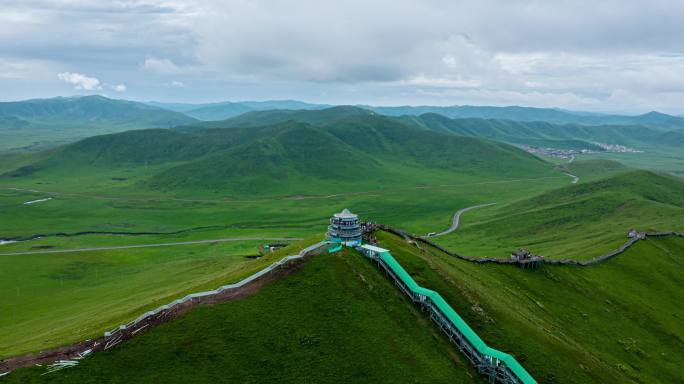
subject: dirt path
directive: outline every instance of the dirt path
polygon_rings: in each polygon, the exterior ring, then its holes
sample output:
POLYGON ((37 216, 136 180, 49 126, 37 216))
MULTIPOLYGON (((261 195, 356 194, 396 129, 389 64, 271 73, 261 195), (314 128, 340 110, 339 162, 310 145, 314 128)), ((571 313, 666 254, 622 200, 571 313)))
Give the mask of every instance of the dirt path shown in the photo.
POLYGON ((0 253, 0 256, 28 255, 35 254, 62 253, 68 253, 90 251, 112 250, 157 247, 187 245, 194 244, 217 243, 221 242, 244 241, 298 241, 303 239, 301 238, 276 238, 254 237, 238 237, 236 238, 228 238, 205 240, 201 240, 180 242, 149 244, 134 245, 86 248, 55 250, 25 251, 21 252, 4 253, 0 253))
POLYGON ((436 237, 446 235, 453 232, 459 228, 461 215, 466 212, 475 209, 490 206, 498 203, 489 203, 487 204, 482 204, 469 207, 465 208, 459 210, 453 215, 452 224, 450 228, 446 230, 427 237, 436 237))

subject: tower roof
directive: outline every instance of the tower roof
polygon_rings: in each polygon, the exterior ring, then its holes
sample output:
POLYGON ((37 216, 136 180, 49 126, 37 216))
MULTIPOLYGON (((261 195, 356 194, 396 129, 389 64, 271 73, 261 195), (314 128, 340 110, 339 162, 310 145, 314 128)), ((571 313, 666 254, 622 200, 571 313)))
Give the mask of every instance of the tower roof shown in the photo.
POLYGON ((359 216, 357 215, 352 213, 346 208, 340 213, 336 213, 334 216, 338 218, 355 218, 359 216))

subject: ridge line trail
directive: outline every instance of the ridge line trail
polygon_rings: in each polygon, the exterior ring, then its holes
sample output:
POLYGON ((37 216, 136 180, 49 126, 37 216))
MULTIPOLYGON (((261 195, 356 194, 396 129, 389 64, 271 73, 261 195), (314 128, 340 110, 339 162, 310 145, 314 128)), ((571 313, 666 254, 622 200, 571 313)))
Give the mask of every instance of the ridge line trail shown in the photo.
POLYGON ((112 250, 157 247, 182 245, 199 244, 225 242, 240 241, 298 241, 303 239, 301 238, 286 238, 264 237, 239 237, 235 238, 228 238, 179 242, 134 245, 101 247, 83 248, 72 249, 54 250, 26 251, 7 253, 0 253, 0 256, 28 255, 37 254, 60 253, 68 253, 90 251, 112 250))
POLYGON ((482 204, 469 207, 463 208, 455 212, 452 219, 452 224, 450 228, 446 230, 433 235, 428 237, 436 237, 445 235, 453 232, 459 228, 460 224, 460 219, 462 214, 468 211, 479 208, 490 206, 497 204, 498 203, 489 203, 487 204, 482 204))
POLYGON ((35 193, 41 193, 56 196, 78 197, 102 200, 145 201, 171 201, 228 204, 249 203, 256 203, 272 201, 292 201, 314 199, 332 199, 340 197, 360 195, 373 196, 379 196, 389 192, 413 190, 420 190, 444 188, 459 187, 474 185, 479 185, 500 184, 531 181, 549 179, 557 179, 561 176, 547 176, 543 177, 500 180, 494 180, 468 183, 450 184, 428 185, 411 187, 395 188, 384 188, 372 190, 341 193, 325 195, 299 196, 285 196, 248 200, 214 199, 204 199, 182 198, 158 196, 142 197, 110 196, 84 193, 58 192, 26 188, 11 187, 7 186, 0 187, 1 190, 10 190, 18 192, 35 193))

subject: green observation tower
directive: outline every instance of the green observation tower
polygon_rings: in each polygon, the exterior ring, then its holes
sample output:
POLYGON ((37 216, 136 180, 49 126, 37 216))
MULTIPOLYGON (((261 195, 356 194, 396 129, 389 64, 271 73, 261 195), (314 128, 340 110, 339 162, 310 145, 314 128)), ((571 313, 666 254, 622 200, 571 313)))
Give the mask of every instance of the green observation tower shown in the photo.
POLYGON ((330 220, 330 224, 328 227, 327 240, 332 242, 339 243, 346 246, 357 246, 362 244, 362 229, 358 215, 351 213, 348 209, 344 209, 342 212, 334 214, 330 220))

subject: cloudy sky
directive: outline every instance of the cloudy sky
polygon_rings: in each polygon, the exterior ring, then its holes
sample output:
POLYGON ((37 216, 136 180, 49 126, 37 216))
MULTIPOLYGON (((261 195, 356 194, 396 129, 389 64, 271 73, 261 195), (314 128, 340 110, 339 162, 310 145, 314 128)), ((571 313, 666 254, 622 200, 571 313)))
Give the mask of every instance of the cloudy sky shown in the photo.
POLYGON ((416 104, 453 105, 518 105, 635 113, 655 110, 684 115, 684 1, 676 0, 554 0, 425 0, 421 1, 391 0, 205 0, 0 0, 0 99, 7 100, 80 94, 99 94, 126 99, 189 102, 231 100, 298 99, 312 102, 389 105, 416 104))

